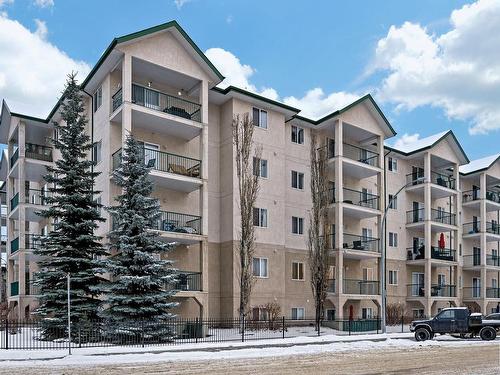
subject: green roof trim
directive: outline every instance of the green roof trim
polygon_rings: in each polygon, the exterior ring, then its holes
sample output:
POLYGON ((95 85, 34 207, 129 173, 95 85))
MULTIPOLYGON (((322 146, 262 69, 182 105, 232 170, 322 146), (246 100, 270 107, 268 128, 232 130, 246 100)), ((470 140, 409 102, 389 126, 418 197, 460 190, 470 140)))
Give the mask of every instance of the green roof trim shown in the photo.
POLYGON ((225 95, 232 91, 245 95, 252 97, 252 98, 266 102, 272 105, 278 106, 290 111, 298 113, 301 110, 296 108, 277 101, 249 91, 233 86, 229 86, 224 89, 216 87, 212 88, 211 90, 225 95))
POLYGON ((311 123, 313 125, 318 125, 349 110, 350 109, 355 106, 366 100, 369 100, 375 108, 386 124, 389 128, 393 135, 396 135, 396 132, 371 95, 372 94, 366 94, 360 98, 343 108, 335 111, 317 120, 313 120, 299 115, 293 117, 294 118, 311 123))
POLYGON ((443 136, 438 139, 432 144, 413 151, 408 153, 402 151, 390 146, 385 145, 384 148, 389 150, 400 154, 406 156, 408 156, 424 151, 433 147, 443 140, 445 138, 450 135, 451 135, 453 139, 458 146, 467 163, 471 162, 470 161, 468 157, 460 143, 456 137, 452 130, 448 130, 443 136))

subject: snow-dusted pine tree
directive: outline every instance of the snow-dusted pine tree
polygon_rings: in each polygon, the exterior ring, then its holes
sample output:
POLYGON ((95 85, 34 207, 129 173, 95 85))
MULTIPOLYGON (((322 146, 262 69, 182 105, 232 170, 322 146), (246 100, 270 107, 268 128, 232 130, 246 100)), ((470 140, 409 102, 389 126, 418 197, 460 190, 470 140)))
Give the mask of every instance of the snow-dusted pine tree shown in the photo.
POLYGON ((108 270, 113 278, 106 291, 108 308, 102 313, 112 329, 120 329, 121 336, 134 330, 130 329, 130 321, 146 323, 143 330, 147 337, 163 334, 156 324, 164 322, 173 317, 171 309, 178 304, 173 302, 175 275, 171 261, 161 260, 159 255, 170 251, 172 247, 160 239, 158 233, 149 229, 155 228, 160 215, 160 206, 158 200, 150 196, 153 190, 153 183, 148 177, 150 169, 145 163, 143 147, 131 136, 127 136, 120 167, 114 172, 113 179, 122 189, 122 194, 116 197, 117 205, 108 208, 113 221, 113 229, 110 233, 110 250, 113 255, 108 262, 108 270))
POLYGON ((98 316, 98 310, 102 302, 99 297, 101 293, 102 275, 104 271, 102 257, 107 254, 94 233, 99 221, 103 221, 99 211, 100 206, 94 199, 96 193, 93 189, 93 182, 98 173, 93 172, 93 163, 89 156, 92 145, 86 131, 87 122, 82 95, 75 79, 76 74, 72 73, 68 77, 61 105, 61 124, 53 123, 59 135, 53 142, 55 148, 61 155, 53 167, 48 168, 48 173, 44 178, 48 182, 50 195, 46 198, 49 208, 38 213, 42 216, 51 219, 54 226, 52 231, 42 239, 42 245, 34 252, 42 258, 38 263, 39 271, 34 277, 40 289, 39 306, 36 313, 43 318, 44 329, 43 336, 48 338, 59 335, 65 335, 64 329, 67 317, 67 273, 71 278, 71 313, 73 322, 80 323, 94 319, 98 316), (63 329, 52 330, 55 326, 63 329))

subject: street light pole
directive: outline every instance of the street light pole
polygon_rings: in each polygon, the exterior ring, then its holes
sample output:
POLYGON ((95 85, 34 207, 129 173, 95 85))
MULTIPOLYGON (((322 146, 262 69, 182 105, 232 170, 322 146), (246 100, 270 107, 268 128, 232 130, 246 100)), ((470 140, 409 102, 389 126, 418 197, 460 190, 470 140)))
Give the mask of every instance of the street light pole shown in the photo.
POLYGON ((71 306, 70 293, 70 274, 68 271, 67 276, 67 315, 68 335, 68 346, 69 350, 68 354, 71 355, 71 314, 70 310, 71 306))
MULTIPOLYGON (((385 232, 386 219, 388 211, 391 205, 392 201, 384 206, 384 211, 381 223, 379 230, 379 239, 380 237, 382 255, 381 260, 381 281, 382 285, 381 302, 381 313, 382 317, 381 322, 381 329, 382 333, 386 333, 386 305, 387 301, 386 282, 386 272, 385 268, 386 260, 385 232)), ((420 183, 425 183, 426 179, 418 178, 409 182, 402 186, 393 196, 393 201, 400 194, 403 189, 417 181, 420 183)))

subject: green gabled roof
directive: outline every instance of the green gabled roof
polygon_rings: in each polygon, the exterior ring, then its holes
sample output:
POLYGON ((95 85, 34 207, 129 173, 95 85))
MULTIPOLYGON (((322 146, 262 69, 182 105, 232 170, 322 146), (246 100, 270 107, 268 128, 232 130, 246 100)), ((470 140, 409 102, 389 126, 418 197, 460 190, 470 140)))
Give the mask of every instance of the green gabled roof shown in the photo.
POLYGON ((219 93, 225 95, 232 91, 244 95, 266 102, 269 104, 281 107, 287 110, 298 113, 301 110, 283 103, 252 92, 233 86, 229 86, 224 89, 217 87, 213 87, 212 90, 219 93))
POLYGON ((349 110, 350 109, 355 106, 366 100, 369 100, 382 118, 393 134, 396 135, 396 132, 371 95, 372 94, 366 94, 360 98, 343 108, 335 111, 317 120, 313 120, 299 115, 294 116, 294 118, 307 122, 313 125, 318 125, 349 110))
POLYGON ((409 156, 432 148, 439 143, 448 136, 451 135, 454 141, 457 145, 459 149, 467 163, 471 162, 468 157, 460 143, 456 137, 452 130, 448 130, 440 137, 431 144, 425 146, 417 149, 410 152, 405 152, 384 144, 384 148, 389 150, 400 154, 405 156, 409 156))

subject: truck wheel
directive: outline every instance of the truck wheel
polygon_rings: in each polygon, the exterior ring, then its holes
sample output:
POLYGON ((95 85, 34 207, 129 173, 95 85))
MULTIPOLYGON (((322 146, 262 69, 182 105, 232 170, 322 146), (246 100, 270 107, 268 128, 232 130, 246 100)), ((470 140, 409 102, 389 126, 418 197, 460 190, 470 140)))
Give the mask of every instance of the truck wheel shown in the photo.
POLYGON ((489 326, 486 326, 481 329, 479 333, 482 340, 488 341, 493 340, 496 338, 496 330, 493 328, 489 326))
POLYGON ((431 335, 432 336, 429 330, 425 328, 418 328, 415 332, 415 337, 416 341, 425 341, 431 339, 431 335))

